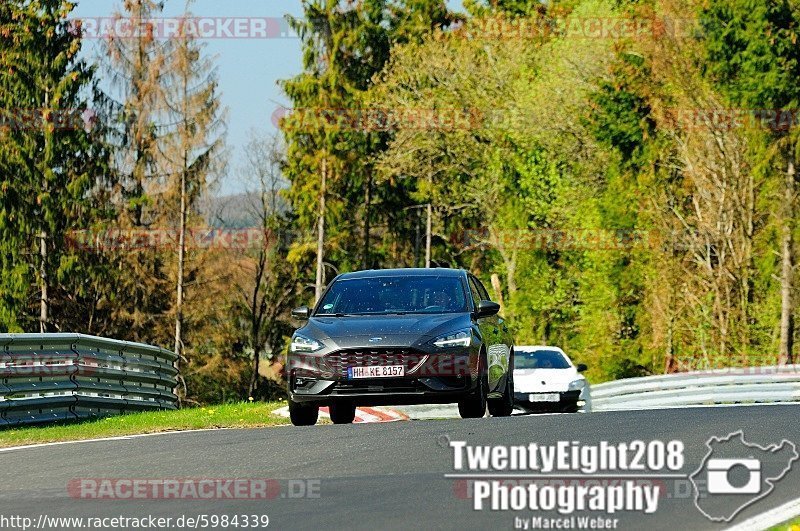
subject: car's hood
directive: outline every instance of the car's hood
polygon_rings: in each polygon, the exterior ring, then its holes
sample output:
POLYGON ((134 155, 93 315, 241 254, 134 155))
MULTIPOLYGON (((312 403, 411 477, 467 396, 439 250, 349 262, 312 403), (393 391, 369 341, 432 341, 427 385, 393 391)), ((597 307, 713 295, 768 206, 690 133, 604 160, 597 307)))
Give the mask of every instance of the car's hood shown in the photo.
POLYGON ((332 317, 312 317, 306 325, 298 333, 310 338, 330 343, 332 339, 339 348, 362 347, 373 345, 376 347, 411 346, 451 332, 471 327, 471 319, 467 312, 457 314, 426 314, 332 317))
POLYGON ((562 392, 567 391, 569 384, 575 380, 585 378, 573 367, 565 369, 515 369, 514 374, 515 391, 523 393, 550 392, 562 392))

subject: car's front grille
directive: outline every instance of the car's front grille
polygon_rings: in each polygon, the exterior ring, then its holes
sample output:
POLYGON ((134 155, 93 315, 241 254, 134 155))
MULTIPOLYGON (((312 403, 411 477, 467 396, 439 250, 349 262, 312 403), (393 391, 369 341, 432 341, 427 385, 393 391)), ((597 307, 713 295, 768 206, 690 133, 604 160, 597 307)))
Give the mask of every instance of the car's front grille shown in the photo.
POLYGON ((426 355, 410 349, 400 349, 385 348, 381 349, 351 349, 338 351, 325 356, 325 360, 336 374, 346 378, 349 367, 382 366, 403 366, 407 374, 415 368, 426 359, 426 355))
POLYGON ((411 392, 415 392, 420 390, 419 385, 415 384, 414 380, 399 378, 395 379, 382 379, 379 381, 342 381, 336 384, 333 390, 335 394, 339 395, 354 394, 367 394, 371 393, 380 394, 390 392, 394 393, 411 392))

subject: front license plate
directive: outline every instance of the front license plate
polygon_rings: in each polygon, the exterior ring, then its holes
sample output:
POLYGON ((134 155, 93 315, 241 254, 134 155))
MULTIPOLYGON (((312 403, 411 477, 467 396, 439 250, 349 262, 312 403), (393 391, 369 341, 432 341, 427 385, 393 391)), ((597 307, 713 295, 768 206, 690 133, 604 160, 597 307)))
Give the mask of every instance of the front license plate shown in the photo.
POLYGON ((387 378, 404 376, 405 370, 403 366, 368 366, 364 367, 348 367, 348 379, 387 378))
POLYGON ((560 402, 560 395, 557 393, 552 393, 550 394, 530 394, 528 398, 530 402, 560 402))

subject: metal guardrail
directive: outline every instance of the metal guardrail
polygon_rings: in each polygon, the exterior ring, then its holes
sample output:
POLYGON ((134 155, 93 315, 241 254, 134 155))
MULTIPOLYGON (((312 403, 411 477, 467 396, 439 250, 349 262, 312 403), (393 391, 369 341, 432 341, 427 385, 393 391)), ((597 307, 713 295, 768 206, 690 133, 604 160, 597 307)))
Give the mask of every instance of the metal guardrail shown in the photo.
POLYGON ((176 354, 158 347, 79 334, 0 334, 0 427, 7 426, 41 424, 55 421, 91 418, 146 410, 176 409, 177 397, 174 392, 178 372, 175 368, 176 354))
POLYGON ((800 364, 786 366, 724 369, 626 379, 592 386, 591 390, 593 411, 601 411, 644 409, 658 409, 674 407, 743 404, 800 403, 800 364))

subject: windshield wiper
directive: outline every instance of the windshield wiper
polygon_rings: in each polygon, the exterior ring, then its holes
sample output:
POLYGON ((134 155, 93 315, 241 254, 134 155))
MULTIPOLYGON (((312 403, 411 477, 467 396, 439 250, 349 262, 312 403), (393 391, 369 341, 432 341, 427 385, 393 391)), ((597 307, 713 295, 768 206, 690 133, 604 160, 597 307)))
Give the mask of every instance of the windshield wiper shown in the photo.
POLYGON ((396 311, 398 312, 375 312, 353 313, 335 313, 315 314, 314 317, 355 317, 370 316, 393 315, 405 315, 409 312, 396 311))

